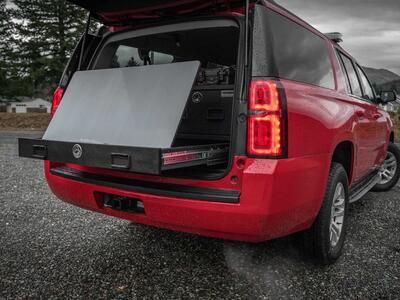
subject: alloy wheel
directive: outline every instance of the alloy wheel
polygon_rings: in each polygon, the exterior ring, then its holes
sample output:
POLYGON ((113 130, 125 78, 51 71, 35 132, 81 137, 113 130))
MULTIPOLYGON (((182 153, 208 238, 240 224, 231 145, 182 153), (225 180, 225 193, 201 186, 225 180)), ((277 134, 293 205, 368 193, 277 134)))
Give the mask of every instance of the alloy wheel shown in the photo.
POLYGON ((380 185, 386 184, 392 180, 396 173, 397 167, 397 162, 396 158, 394 154, 390 152, 388 152, 387 156, 379 172, 380 179, 379 184, 382 184, 380 185))
POLYGON ((345 198, 346 196, 344 186, 342 182, 338 182, 338 183, 335 189, 334 198, 332 204, 331 211, 330 234, 330 242, 332 247, 335 247, 339 241, 342 233, 343 226, 345 214, 345 198))

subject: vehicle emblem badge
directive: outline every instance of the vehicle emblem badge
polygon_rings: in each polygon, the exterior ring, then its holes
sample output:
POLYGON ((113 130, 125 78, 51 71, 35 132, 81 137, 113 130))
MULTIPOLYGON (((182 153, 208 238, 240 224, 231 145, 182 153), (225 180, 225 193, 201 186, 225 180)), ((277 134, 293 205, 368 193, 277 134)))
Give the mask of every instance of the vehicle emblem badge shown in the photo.
POLYGON ((77 159, 81 158, 83 151, 82 147, 79 144, 75 144, 72 149, 72 153, 75 158, 77 159))
POLYGON ((203 94, 199 92, 195 92, 194 94, 193 92, 192 98, 192 102, 198 104, 196 103, 200 103, 203 98, 203 94))

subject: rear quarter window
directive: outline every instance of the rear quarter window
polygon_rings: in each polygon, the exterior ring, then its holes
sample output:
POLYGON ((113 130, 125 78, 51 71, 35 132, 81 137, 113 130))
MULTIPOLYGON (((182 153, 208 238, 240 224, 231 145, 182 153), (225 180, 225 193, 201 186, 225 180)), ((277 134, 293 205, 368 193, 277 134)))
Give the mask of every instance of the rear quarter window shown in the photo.
POLYGON ((352 62, 351 59, 344 55, 344 54, 341 53, 339 54, 342 60, 346 73, 347 74, 351 89, 351 94, 355 96, 362 97, 362 91, 361 87, 356 71, 352 62))
POLYGON ((363 86, 363 98, 371 101, 375 99, 375 95, 367 77, 366 76, 363 70, 360 66, 357 65, 357 69, 360 77, 362 88, 363 86))
POLYGON ((279 77, 315 85, 331 89, 335 89, 333 71, 326 40, 283 16, 271 11, 269 17, 273 46, 273 53, 279 77))

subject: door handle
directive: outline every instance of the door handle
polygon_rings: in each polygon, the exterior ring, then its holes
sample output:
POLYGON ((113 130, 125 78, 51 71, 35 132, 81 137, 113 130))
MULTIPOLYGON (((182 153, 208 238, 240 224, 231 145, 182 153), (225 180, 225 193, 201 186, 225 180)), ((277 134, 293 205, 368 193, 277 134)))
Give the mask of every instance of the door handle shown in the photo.
POLYGON ((356 112, 356 116, 360 118, 361 118, 365 117, 365 113, 363 111, 359 110, 357 111, 356 112))

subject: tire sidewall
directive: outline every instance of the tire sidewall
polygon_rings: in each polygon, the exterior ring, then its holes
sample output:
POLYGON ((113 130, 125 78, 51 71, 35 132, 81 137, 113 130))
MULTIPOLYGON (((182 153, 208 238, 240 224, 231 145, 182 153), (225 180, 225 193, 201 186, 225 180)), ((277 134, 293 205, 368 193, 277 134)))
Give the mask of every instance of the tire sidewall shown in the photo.
MULTIPOLYGON (((345 240, 347 231, 348 223, 349 198, 349 196, 348 181, 347 176, 341 176, 340 182, 342 183, 345 191, 345 206, 343 223, 341 235, 339 241, 334 248, 331 246, 330 239, 329 242, 330 252, 330 256, 336 259, 341 255, 345 240)), ((333 197, 332 195, 331 204, 332 206, 333 204, 333 197)), ((330 232, 328 232, 328 236, 330 236, 330 232)), ((335 185, 334 190, 334 192, 336 187, 335 185)))
POLYGON ((320 233, 323 259, 326 263, 332 263, 341 255, 345 240, 348 224, 349 195, 348 181, 347 174, 343 167, 339 164, 334 164, 331 169, 329 184, 327 187, 324 203, 319 216, 319 220, 321 232, 320 233), (343 225, 340 238, 337 244, 333 248, 330 239, 331 208, 333 204, 336 187, 339 182, 343 184, 345 195, 345 204, 343 225))
POLYGON ((390 181, 385 184, 379 184, 379 183, 374 186, 373 191, 387 191, 391 189, 392 187, 396 185, 400 177, 400 149, 394 143, 390 143, 388 147, 388 152, 392 153, 395 157, 397 162, 397 167, 396 172, 394 176, 390 181))

